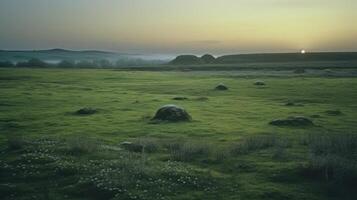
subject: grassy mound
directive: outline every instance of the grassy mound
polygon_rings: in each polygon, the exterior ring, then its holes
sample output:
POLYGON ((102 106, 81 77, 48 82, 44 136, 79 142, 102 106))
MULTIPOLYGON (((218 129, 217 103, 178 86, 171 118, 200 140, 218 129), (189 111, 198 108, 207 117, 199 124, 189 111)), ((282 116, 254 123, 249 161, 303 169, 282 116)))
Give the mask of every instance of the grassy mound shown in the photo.
POLYGON ((312 121, 309 119, 305 117, 301 116, 294 116, 296 117, 291 117, 284 119, 280 119, 274 120, 270 122, 271 125, 280 126, 310 126, 314 125, 312 121))
POLYGON ((182 108, 175 105, 167 105, 162 107, 158 110, 153 118, 153 120, 167 121, 172 122, 189 121, 192 119, 190 115, 186 112, 186 110, 182 108))

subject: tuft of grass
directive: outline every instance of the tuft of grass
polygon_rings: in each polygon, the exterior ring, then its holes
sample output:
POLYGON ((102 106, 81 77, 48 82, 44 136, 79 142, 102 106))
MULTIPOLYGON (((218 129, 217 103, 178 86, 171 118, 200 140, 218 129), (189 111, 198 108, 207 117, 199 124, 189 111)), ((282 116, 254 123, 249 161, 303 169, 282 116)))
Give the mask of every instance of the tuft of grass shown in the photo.
POLYGON ((307 139, 307 142, 310 150, 312 154, 319 155, 335 155, 347 158, 353 158, 357 159, 357 137, 356 135, 348 134, 341 134, 337 135, 309 135, 307 139))
POLYGON ((137 139, 136 143, 137 143, 143 147, 143 152, 148 153, 152 153, 157 152, 160 146, 160 142, 156 139, 152 138, 147 138, 144 137, 137 139))
POLYGON ((74 137, 66 140, 66 144, 67 144, 65 148, 66 153, 70 154, 71 155, 79 155, 83 154, 96 152, 99 148, 99 144, 95 141, 91 139, 87 138, 79 137, 74 137))
POLYGON ((232 145, 231 149, 231 153, 234 154, 244 154, 259 150, 266 149, 272 147, 277 144, 277 137, 273 135, 259 135, 257 136, 251 136, 244 139, 238 143, 232 145))
POLYGON ((141 138, 136 139, 132 142, 123 142, 121 146, 125 149, 131 152, 144 153, 152 153, 157 152, 160 146, 160 142, 156 139, 152 138, 147 138, 143 137, 141 138))
POLYGON ((347 134, 345 135, 310 135, 307 140, 307 144, 309 148, 310 153, 308 163, 304 171, 305 175, 313 177, 322 177, 327 181, 336 181, 340 183, 351 183, 357 181, 357 135, 352 135, 347 134))
POLYGON ((211 147, 207 144, 195 142, 188 142, 180 143, 174 142, 176 143, 169 144, 169 151, 171 159, 175 161, 182 161, 187 162, 192 161, 198 158, 203 156, 208 157, 211 151, 211 147))
POLYGON ((211 150, 214 152, 211 152, 212 156, 213 162, 217 163, 221 163, 222 162, 230 157, 229 150, 226 148, 218 148, 218 147, 211 150))

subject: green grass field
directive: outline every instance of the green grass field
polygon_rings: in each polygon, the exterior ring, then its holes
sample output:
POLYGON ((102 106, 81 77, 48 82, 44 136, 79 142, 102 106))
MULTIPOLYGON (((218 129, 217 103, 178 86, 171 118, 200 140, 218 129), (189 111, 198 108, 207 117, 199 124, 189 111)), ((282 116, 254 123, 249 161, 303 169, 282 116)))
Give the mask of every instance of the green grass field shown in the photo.
POLYGON ((357 199, 353 186, 357 179, 357 140, 356 136, 357 110, 357 79, 352 77, 338 77, 319 75, 268 76, 263 73, 243 75, 227 73, 185 72, 166 72, 69 69, 0 69, 0 199, 7 199, 285 199, 357 199), (193 118, 192 122, 170 123, 152 123, 151 119, 158 108, 167 104, 176 104, 186 109, 193 118), (270 121, 291 116, 304 116, 313 120, 314 126, 294 127, 280 127, 269 125, 270 121), (96 108, 98 112, 87 116, 79 116, 74 113, 84 107, 96 108), (213 90, 220 82, 230 87, 228 91, 213 90), (267 86, 254 86, 256 80, 263 80, 267 86), (125 148, 120 144, 125 141, 132 142, 130 148, 125 148), (341 114, 330 114, 325 111, 338 110, 341 114), (174 97, 188 97, 182 101, 173 100, 174 97), (296 106, 286 106, 286 102, 294 102, 296 106))

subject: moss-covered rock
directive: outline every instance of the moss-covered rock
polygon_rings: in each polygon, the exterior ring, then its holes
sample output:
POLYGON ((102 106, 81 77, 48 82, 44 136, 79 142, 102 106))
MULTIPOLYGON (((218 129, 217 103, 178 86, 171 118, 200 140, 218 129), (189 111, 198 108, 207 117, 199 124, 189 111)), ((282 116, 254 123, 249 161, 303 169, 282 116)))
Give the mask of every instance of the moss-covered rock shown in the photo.
POLYGON ((173 122, 188 121, 189 121, 192 119, 191 117, 186 110, 182 108, 175 105, 165 105, 158 110, 152 120, 156 120, 173 122))
POLYGON ((215 90, 218 90, 223 91, 228 90, 228 87, 222 83, 221 83, 215 87, 215 90))

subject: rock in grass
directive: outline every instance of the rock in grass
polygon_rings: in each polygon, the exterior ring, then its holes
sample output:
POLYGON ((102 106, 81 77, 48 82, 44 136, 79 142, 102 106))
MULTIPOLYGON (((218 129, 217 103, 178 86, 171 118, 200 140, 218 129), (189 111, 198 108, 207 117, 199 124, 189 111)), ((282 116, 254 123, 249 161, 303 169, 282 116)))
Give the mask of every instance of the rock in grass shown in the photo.
POLYGON ((167 121, 172 122, 189 121, 192 119, 190 115, 186 112, 186 110, 182 108, 175 105, 165 105, 158 110, 152 120, 167 121))
POLYGON ((86 108, 82 108, 76 111, 75 114, 80 115, 90 115, 94 114, 98 112, 96 109, 88 107, 84 107, 86 108))
POLYGON ((228 87, 222 83, 219 84, 219 85, 215 87, 215 90, 218 90, 223 91, 228 90, 228 87))
POLYGON ((173 100, 177 100, 180 101, 184 100, 188 100, 188 98, 186 97, 174 97, 173 100))
POLYGON ((274 120, 269 123, 270 125, 281 126, 309 126, 314 125, 312 121, 312 120, 309 119, 305 117, 301 116, 294 116, 296 117, 291 117, 284 119, 280 119, 274 120))
POLYGON ((325 111, 326 114, 334 116, 341 115, 342 115, 342 112, 339 110, 329 110, 325 111))
POLYGON ((257 86, 262 86, 266 85, 264 81, 257 81, 253 84, 257 86))

